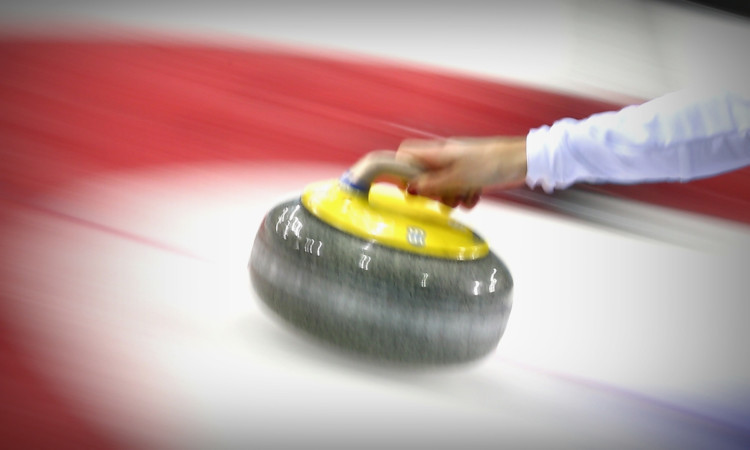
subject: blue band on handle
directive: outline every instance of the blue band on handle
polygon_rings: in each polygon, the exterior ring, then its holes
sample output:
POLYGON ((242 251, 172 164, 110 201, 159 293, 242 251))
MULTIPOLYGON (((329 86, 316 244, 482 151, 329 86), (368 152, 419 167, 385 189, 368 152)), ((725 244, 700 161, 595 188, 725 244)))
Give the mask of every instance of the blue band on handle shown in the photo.
POLYGON ((368 193, 370 189, 370 185, 360 185, 353 182, 350 177, 350 171, 346 171, 340 178, 340 182, 345 185, 357 191, 364 193, 368 193))

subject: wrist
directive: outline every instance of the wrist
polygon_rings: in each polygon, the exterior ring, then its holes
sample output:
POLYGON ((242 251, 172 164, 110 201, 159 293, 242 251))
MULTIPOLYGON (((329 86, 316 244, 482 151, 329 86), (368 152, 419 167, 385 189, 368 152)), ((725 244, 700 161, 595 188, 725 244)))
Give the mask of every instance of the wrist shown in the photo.
POLYGON ((514 187, 519 186, 525 183, 527 172, 526 136, 514 136, 512 137, 504 137, 498 138, 495 148, 495 152, 493 159, 496 163, 495 172, 495 186, 500 187, 514 187))

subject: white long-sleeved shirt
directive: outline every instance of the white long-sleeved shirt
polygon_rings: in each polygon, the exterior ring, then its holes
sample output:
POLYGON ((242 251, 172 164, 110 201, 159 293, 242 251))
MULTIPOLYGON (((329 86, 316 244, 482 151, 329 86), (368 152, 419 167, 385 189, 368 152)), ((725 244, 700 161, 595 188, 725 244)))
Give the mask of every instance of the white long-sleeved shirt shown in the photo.
POLYGON ((620 111, 599 113, 582 120, 562 119, 551 125, 531 130, 527 136, 527 184, 532 188, 540 184, 546 192, 565 188, 577 182, 602 183, 633 183, 653 181, 686 181, 713 175, 750 165, 750 95, 736 91, 711 92, 698 88, 671 93, 639 105, 626 107, 620 111))

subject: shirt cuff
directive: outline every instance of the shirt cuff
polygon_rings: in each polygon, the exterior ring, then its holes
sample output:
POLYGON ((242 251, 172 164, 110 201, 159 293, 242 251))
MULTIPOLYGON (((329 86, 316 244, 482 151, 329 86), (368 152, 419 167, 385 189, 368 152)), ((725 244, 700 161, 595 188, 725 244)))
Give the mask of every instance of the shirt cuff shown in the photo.
POLYGON ((555 182, 549 175, 553 173, 552 166, 552 160, 548 146, 550 127, 545 125, 539 128, 530 130, 526 138, 526 149, 527 167, 526 184, 532 189, 540 185, 546 193, 552 193, 555 188, 555 182))

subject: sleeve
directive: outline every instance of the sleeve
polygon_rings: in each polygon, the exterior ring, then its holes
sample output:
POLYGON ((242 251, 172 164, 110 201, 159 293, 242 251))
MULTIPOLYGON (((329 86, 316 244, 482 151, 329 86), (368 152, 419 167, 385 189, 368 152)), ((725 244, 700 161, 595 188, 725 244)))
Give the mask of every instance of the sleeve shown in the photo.
POLYGON ((563 119, 551 125, 531 130, 527 136, 527 184, 532 188, 540 184, 546 192, 565 188, 577 182, 600 183, 633 183, 659 181, 685 181, 714 175, 750 165, 750 94, 729 91, 714 93, 696 89, 674 92, 639 105, 629 106, 619 111, 600 113, 583 120, 563 119))

